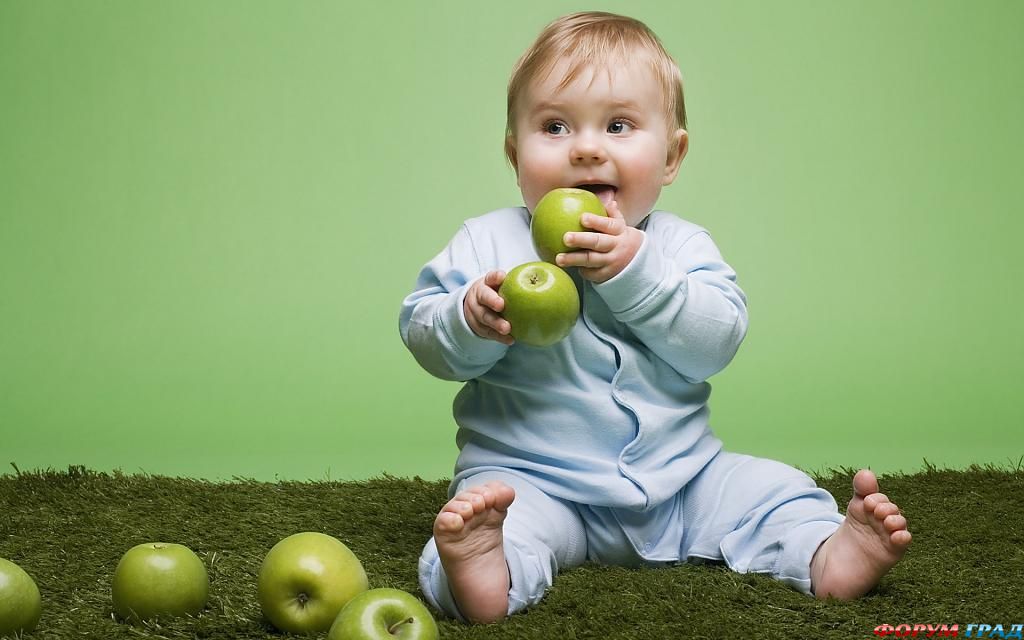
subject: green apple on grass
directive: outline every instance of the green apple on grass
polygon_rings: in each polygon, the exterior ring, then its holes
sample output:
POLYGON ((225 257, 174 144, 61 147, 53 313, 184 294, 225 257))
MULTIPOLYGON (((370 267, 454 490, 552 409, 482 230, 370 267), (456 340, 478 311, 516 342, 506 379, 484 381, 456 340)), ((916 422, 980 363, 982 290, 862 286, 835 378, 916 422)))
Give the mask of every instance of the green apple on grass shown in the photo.
POLYGON ((340 611, 352 598, 368 589, 368 580, 361 563, 348 547, 334 537, 315 532, 302 532, 287 537, 280 541, 268 552, 259 571, 257 587, 257 598, 267 619, 278 629, 285 632, 309 634, 328 630, 340 611))
POLYGON ((557 188, 544 195, 534 208, 531 221, 531 234, 536 251, 542 260, 554 264, 557 254, 576 250, 565 245, 563 241, 565 233, 588 231, 580 222, 582 214, 587 213, 607 217, 607 213, 600 199, 593 192, 578 188, 557 188))
POLYGON ((145 620, 198 614, 206 606, 209 589, 209 581, 205 565, 191 549, 178 543, 142 543, 129 549, 121 558, 114 572, 112 584, 112 599, 115 612, 123 619, 133 623, 145 620))
POLYGON ((353 598, 342 610, 330 628, 327 640, 437 640, 439 636, 438 628, 430 612, 421 601, 404 591, 388 588, 379 588, 366 591, 353 598))
POLYGON ((33 579, 18 565, 0 557, 0 637, 13 637, 18 634, 31 632, 36 626, 41 616, 41 597, 37 586, 33 579))
POLYGON ((499 288, 498 293, 505 303, 502 315, 511 325, 511 335, 517 341, 528 345, 542 347, 554 344, 568 335, 576 323, 580 308, 579 294, 571 277, 559 267, 546 262, 530 262, 518 266, 509 271, 499 288))

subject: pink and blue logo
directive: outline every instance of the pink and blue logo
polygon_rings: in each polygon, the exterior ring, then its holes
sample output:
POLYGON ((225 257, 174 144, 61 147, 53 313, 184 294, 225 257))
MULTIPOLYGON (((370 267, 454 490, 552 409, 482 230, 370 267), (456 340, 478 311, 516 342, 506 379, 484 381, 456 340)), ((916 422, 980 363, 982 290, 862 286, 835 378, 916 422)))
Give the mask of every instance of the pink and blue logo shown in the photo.
POLYGON ((1024 624, 1020 623, 1007 625, 975 623, 962 625, 958 623, 946 624, 904 624, 895 625, 887 624, 878 625, 873 632, 875 636, 882 637, 892 636, 899 638, 906 637, 915 638, 956 637, 993 639, 992 638, 1006 639, 1010 638, 1024 640, 1024 624))

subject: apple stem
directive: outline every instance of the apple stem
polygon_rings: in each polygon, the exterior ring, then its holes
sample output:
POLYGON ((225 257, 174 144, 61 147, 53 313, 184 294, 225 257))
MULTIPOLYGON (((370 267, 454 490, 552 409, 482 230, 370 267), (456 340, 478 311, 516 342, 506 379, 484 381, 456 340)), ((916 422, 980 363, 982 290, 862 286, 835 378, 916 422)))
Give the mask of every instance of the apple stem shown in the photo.
POLYGON ((406 624, 412 624, 415 620, 411 617, 401 620, 388 628, 388 632, 393 635, 397 635, 397 630, 401 625, 406 624))

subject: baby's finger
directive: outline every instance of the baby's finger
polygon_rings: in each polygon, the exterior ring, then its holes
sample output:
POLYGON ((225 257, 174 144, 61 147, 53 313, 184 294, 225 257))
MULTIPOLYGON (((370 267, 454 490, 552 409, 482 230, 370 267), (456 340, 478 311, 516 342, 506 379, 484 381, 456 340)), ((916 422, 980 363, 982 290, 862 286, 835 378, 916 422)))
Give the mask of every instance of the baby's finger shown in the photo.
POLYGON ((593 250, 602 253, 608 252, 614 248, 615 244, 614 238, 610 235, 602 233, 578 232, 567 232, 562 241, 569 247, 593 250))
POLYGON ((484 284, 496 290, 502 283, 505 277, 505 272, 499 270, 497 271, 491 271, 486 274, 484 280, 484 284))
POLYGON ((621 212, 619 208, 616 200, 612 200, 606 207, 606 211, 609 217, 616 218, 625 219, 621 212))
MULTIPOLYGON (((469 323, 474 333, 483 338, 500 342, 507 345, 510 345, 515 341, 507 334, 510 330, 510 325, 505 320, 502 329, 505 333, 498 332, 491 324, 498 323, 493 318, 497 317, 496 315, 489 321, 483 317, 473 318, 469 323)), ((481 316, 492 313, 490 312, 481 312, 481 316)))
POLYGON ((483 327, 481 335, 485 338, 496 341, 508 346, 514 344, 514 339, 509 335, 501 333, 490 327, 483 327))
POLYGON ((501 316, 491 311, 485 310, 482 316, 482 323, 489 328, 501 335, 506 335, 511 331, 511 326, 509 322, 501 316))
POLYGON ((580 221, 583 226, 595 231, 611 235, 620 235, 625 228, 625 222, 621 215, 618 217, 605 217, 587 213, 584 213, 581 217, 580 221))
POLYGON ((580 250, 566 253, 561 253, 556 256, 556 265, 563 267, 597 268, 606 265, 606 254, 588 250, 580 250))
POLYGON ((492 288, 483 287, 479 291, 477 297, 478 302, 484 307, 499 313, 504 309, 504 299, 492 288))

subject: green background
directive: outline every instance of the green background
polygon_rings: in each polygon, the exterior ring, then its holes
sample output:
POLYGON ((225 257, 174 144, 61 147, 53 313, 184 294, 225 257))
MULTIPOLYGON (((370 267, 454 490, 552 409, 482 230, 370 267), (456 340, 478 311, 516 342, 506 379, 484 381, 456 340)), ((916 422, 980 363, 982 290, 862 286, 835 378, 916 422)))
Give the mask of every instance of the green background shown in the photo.
POLYGON ((1024 135, 1024 4, 1017 2, 551 2, 175 2, 2 0, 0 4, 0 464, 31 468, 82 464, 96 468, 213 478, 352 479, 379 474, 448 476, 456 453, 450 403, 459 385, 433 379, 417 366, 398 338, 397 313, 421 266, 441 249, 465 218, 522 201, 502 153, 505 86, 513 62, 549 20, 585 7, 630 13, 653 27, 684 70, 692 147, 677 181, 658 204, 710 229, 749 297, 751 328, 730 368, 713 379, 712 424, 729 449, 775 458, 809 469, 868 465, 883 471, 1015 461, 1024 455, 1024 414, 1020 237, 1024 234, 1020 148, 1024 135))

